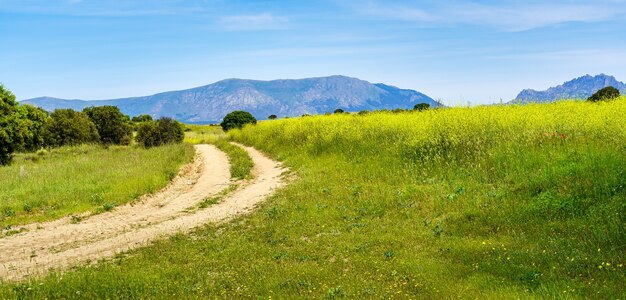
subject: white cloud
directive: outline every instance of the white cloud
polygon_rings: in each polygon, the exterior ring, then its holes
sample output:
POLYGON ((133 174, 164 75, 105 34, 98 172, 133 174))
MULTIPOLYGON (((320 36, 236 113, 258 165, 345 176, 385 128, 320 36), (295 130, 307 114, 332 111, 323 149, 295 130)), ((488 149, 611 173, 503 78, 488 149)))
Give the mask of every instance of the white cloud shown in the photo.
POLYGON ((219 25, 226 30, 239 31, 268 30, 286 29, 289 24, 289 18, 276 16, 269 13, 261 13, 263 14, 251 15, 231 15, 222 17, 219 21, 219 25))

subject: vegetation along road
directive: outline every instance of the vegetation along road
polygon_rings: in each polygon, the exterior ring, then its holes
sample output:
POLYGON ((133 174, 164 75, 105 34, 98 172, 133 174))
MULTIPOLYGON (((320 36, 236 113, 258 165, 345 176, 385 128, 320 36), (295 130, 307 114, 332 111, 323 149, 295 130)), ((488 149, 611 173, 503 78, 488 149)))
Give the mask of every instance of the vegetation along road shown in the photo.
POLYGON ((211 145, 196 145, 196 157, 192 163, 183 167, 178 175, 167 188, 152 195, 147 195, 133 203, 119 207, 112 211, 89 216, 69 217, 50 222, 27 225, 25 232, 0 239, 0 278, 7 280, 19 280, 31 275, 44 273, 52 268, 61 269, 82 263, 113 256, 120 252, 139 247, 159 237, 188 231, 200 225, 212 222, 222 222, 252 210, 256 204, 264 199, 275 189, 284 183, 281 175, 284 171, 280 164, 268 158, 253 148, 240 146, 246 150, 254 162, 253 179, 238 185, 230 180, 229 163, 226 154, 211 145))

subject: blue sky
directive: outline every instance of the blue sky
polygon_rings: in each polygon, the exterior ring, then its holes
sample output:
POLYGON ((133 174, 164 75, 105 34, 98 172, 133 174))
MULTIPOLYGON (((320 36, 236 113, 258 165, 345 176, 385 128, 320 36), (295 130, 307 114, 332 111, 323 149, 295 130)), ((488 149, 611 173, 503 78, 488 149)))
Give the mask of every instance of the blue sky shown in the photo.
POLYGON ((543 89, 586 74, 606 73, 626 82, 626 0, 568 1, 406 1, 358 0, 282 1, 260 0, 238 1, 206 0, 0 0, 0 81, 21 100, 44 95, 62 98, 103 99, 147 95, 164 91, 190 88, 229 78, 261 79, 300 78, 340 74, 417 90, 450 105, 478 104, 513 99, 522 88, 543 89))

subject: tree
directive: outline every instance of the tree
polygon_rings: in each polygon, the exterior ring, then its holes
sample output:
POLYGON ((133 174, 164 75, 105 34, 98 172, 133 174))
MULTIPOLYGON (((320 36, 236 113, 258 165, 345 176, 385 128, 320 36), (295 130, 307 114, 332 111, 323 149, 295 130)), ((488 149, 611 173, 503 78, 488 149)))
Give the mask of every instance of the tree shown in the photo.
POLYGON ((132 118, 132 122, 138 123, 139 122, 144 122, 153 121, 153 120, 152 116, 146 114, 142 114, 137 116, 136 116, 132 118))
POLYGON ((97 130, 96 126, 86 114, 70 109, 56 109, 50 116, 45 125, 44 132, 44 137, 46 145, 52 146, 75 145, 86 143, 96 143, 100 141, 100 137, 97 130))
POLYGON ((34 151, 44 146, 44 131, 45 125, 49 117, 48 112, 38 107, 33 106, 26 104, 28 105, 20 105, 18 109, 21 115, 26 131, 21 144, 18 150, 30 151, 34 151))
POLYGON ((151 147, 175 143, 181 143, 184 138, 184 130, 183 125, 179 122, 170 118, 163 117, 156 121, 157 122, 151 121, 143 122, 138 125, 136 140, 137 142, 145 147, 151 147))
POLYGON ((273 114, 269 116, 268 115, 268 119, 273 120, 277 118, 278 117, 274 114, 273 114))
POLYGON ((340 114, 345 112, 343 109, 339 108, 335 110, 334 113, 336 114, 340 114))
POLYGON ((620 94, 619 90, 614 87, 610 86, 609 86, 599 90, 587 99, 587 101, 593 102, 604 101, 608 101, 619 97, 621 95, 620 94))
POLYGON ((5 89, 3 85, 0 85, 0 165, 5 165, 11 162, 13 153, 23 142, 23 137, 26 130, 23 124, 18 108, 18 104, 13 93, 7 89, 5 89))
POLYGON ((122 113, 117 106, 101 106, 95 107, 91 106, 84 109, 83 111, 95 125, 99 134, 101 143, 106 144, 126 145, 130 144, 132 133, 132 127, 129 123, 129 117, 122 113))
POLYGON ((219 125, 223 128, 224 132, 234 128, 242 128, 246 124, 256 124, 257 120, 248 112, 244 111, 233 111, 225 116, 222 123, 219 125))
POLYGON ((417 103, 413 108, 413 110, 421 111, 430 109, 430 105, 427 103, 417 103))

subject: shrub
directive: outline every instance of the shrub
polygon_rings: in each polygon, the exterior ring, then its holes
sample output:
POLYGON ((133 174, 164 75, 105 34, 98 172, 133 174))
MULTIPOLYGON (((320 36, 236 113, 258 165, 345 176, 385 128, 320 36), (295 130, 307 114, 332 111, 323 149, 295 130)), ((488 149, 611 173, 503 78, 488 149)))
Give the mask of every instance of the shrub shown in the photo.
POLYGON ((36 151, 44 146, 44 128, 49 116, 47 111, 37 107, 29 105, 20 105, 18 109, 22 119, 23 125, 26 130, 23 137, 22 142, 19 148, 20 151, 36 151))
POLYGON ((417 103, 413 108, 413 110, 421 111, 430 109, 430 105, 426 103, 417 103))
POLYGON ((220 125, 224 131, 227 131, 234 128, 242 128, 246 124, 256 124, 257 120, 248 112, 244 111, 233 111, 225 116, 222 123, 220 125))
POLYGON ((182 124, 170 118, 163 117, 156 121, 144 122, 140 123, 138 126, 136 141, 145 147, 150 147, 159 146, 164 144, 181 143, 184 138, 184 129, 182 124))
POLYGON ((138 123, 141 122, 146 122, 153 121, 153 120, 152 116, 146 114, 142 114, 137 116, 132 117, 132 122, 138 123))
POLYGON ((21 121, 20 115, 18 111, 18 103, 16 102, 14 94, 0 85, 0 165, 4 165, 9 164, 12 158, 12 154, 19 146, 23 141, 23 134, 25 130, 21 121))
POLYGON ((335 110, 334 113, 337 114, 344 113, 345 111, 343 109, 339 108, 335 110))
POLYGON ((278 117, 274 114, 273 114, 269 116, 268 115, 268 119, 273 120, 277 118, 278 117))
POLYGON ((171 118, 163 117, 156 122, 158 131, 159 131, 162 143, 163 144, 181 143, 184 138, 184 127, 181 123, 171 118))
POLYGON ((135 137, 136 142, 146 147, 151 147, 160 145, 160 137, 157 126, 156 127, 156 122, 144 122, 137 125, 137 134, 135 137))
POLYGON ((45 144, 49 146, 76 145, 86 143, 96 143, 100 141, 100 137, 97 130, 96 126, 86 114, 70 109, 57 109, 51 114, 44 127, 44 136, 45 144))
POLYGON ((620 94, 619 90, 614 87, 610 86, 609 86, 599 90, 587 99, 587 101, 595 102, 602 101, 608 101, 616 98, 620 96, 620 94))
POLYGON ((89 107, 84 109, 83 111, 91 120, 95 125, 99 134, 101 143, 106 144, 126 145, 130 144, 132 133, 132 128, 128 121, 130 121, 129 117, 120 112, 119 108, 115 106, 100 106, 98 107, 89 107))

